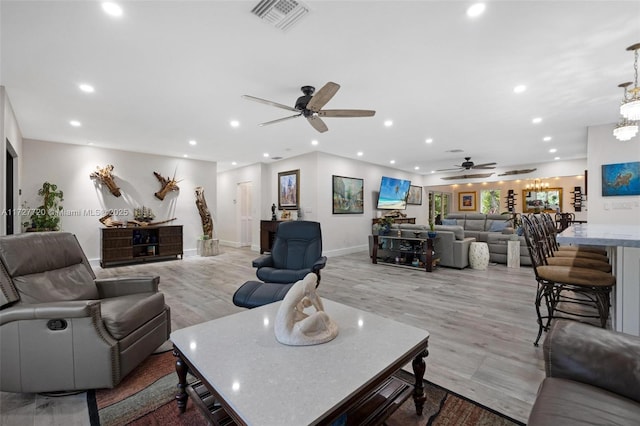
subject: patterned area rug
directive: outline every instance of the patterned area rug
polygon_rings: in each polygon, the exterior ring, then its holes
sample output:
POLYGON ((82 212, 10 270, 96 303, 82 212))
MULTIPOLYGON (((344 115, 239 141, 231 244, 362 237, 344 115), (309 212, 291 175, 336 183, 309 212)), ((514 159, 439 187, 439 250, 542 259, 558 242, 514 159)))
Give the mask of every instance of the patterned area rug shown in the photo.
MULTIPOLYGON (((115 389, 104 389, 87 392, 88 407, 92 426, 110 426, 133 425, 139 426, 164 425, 193 426, 207 425, 208 423, 198 409, 190 401, 185 413, 179 416, 175 400, 177 378, 175 372, 175 359, 170 351, 151 356, 132 372, 115 389)), ((466 426, 478 425, 489 426, 511 426, 523 424, 431 383, 425 380, 425 391, 427 396, 423 416, 419 417, 415 415, 415 407, 411 398, 404 403, 385 423, 389 426, 451 426, 455 425, 466 426)), ((194 377, 189 377, 189 381, 195 381, 194 377)), ((400 372, 408 377, 410 373, 400 372)))

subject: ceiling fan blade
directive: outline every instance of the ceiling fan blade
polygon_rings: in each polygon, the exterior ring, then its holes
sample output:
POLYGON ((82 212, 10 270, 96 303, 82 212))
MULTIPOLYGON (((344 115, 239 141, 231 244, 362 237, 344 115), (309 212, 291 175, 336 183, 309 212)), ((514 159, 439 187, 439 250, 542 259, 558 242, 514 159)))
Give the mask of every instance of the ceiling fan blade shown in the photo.
POLYGON ((495 168, 495 165, 498 163, 492 162, 490 163, 486 163, 474 165, 470 168, 479 169, 491 169, 495 168), (494 166, 494 167, 488 167, 490 166, 494 166))
POLYGON ((326 125, 318 116, 312 115, 307 117, 308 122, 319 132, 322 133, 328 131, 328 127, 326 125))
POLYGON ((536 170, 537 170, 537 168, 533 168, 531 169, 526 169, 514 170, 508 171, 498 175, 499 176, 504 176, 520 174, 524 174, 532 172, 536 170))
POLYGON ((294 118, 298 117, 303 114, 301 113, 295 115, 278 119, 262 123, 259 124, 260 127, 267 125, 273 124, 284 121, 294 118))
POLYGON ((454 168, 440 169, 436 170, 437 172, 444 171, 451 171, 456 170, 454 171, 464 170, 464 168, 462 167, 456 167, 454 168))
POLYGON ((269 105, 287 110, 297 112, 298 110, 292 107, 282 104, 256 97, 248 95, 241 96, 245 99, 250 100, 269 105))
POLYGON ((336 93, 339 89, 340 85, 332 82, 328 82, 320 89, 316 92, 308 103, 306 108, 314 112, 319 112, 322 108, 336 93))
POLYGON ((345 109, 335 109, 333 110, 321 110, 317 112, 319 116, 324 117, 367 117, 376 115, 374 110, 345 109))
POLYGON ((494 174, 492 173, 482 173, 480 174, 463 175, 457 176, 442 177, 441 179, 446 180, 462 179, 479 178, 484 178, 489 177, 494 174))

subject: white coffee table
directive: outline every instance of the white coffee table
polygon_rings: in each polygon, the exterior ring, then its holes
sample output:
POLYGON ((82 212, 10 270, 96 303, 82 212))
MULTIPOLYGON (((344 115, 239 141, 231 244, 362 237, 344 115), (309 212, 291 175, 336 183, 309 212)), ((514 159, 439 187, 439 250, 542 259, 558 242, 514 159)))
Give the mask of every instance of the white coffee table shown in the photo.
MULTIPOLYGON (((297 347, 282 345, 274 338, 273 323, 280 302, 275 303, 186 328, 171 332, 179 384, 177 399, 179 410, 185 412, 188 389, 191 395, 214 400, 237 425, 301 425, 330 424, 358 407, 380 405, 374 394, 386 386, 386 393, 403 394, 405 399, 413 393, 417 413, 421 414, 425 399, 423 381, 429 335, 426 331, 324 299, 324 309, 339 326, 339 335, 332 341, 321 345, 297 347), (394 373, 410 362, 413 366, 416 386, 408 390, 387 386, 394 373), (187 370, 201 380, 210 397, 188 387, 186 381, 187 370)), ((399 405, 396 398, 395 405, 380 408, 379 416, 387 417, 399 405)), ((215 417, 223 416, 212 411, 210 418, 215 423, 215 417)))

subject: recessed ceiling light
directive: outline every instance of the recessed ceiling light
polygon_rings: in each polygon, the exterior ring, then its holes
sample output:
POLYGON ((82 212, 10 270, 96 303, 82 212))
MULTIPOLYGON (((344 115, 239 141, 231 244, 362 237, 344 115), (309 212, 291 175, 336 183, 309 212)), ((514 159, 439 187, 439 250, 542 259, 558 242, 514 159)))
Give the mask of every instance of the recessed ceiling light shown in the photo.
POLYGON ((189 144, 193 146, 197 145, 197 141, 195 140, 189 140, 189 144))
POLYGON ((550 150, 549 148, 549 153, 553 153, 557 152, 557 149, 553 148, 551 148, 550 150))
POLYGON ((269 153, 263 153, 263 157, 269 157, 269 153))
POLYGON ((84 83, 83 83, 78 86, 80 90, 86 93, 94 93, 95 91, 94 87, 88 84, 84 83))
POLYGON ((549 136, 545 136, 543 139, 543 141, 547 142, 551 140, 552 138, 549 136))
POLYGON ((528 88, 524 85, 518 85, 513 88, 514 93, 523 93, 528 88))
POLYGON ((186 154, 183 155, 184 158, 188 158, 188 155, 186 154))
POLYGON ((432 174, 435 173, 435 170, 432 170, 431 172, 432 174))
POLYGON ((561 158, 557 156, 553 158, 555 159, 553 160, 558 160, 561 158))
POLYGON ((94 145, 94 142, 88 142, 87 145, 92 146, 94 145))
POLYGON ((483 14, 487 6, 483 3, 475 3, 468 8, 466 12, 467 16, 474 18, 479 16, 483 14))
POLYGON ((538 124, 542 122, 542 118, 540 117, 535 117, 537 118, 533 118, 532 121, 533 124, 538 124))
POLYGON ((421 168, 419 166, 415 166, 414 169, 414 170, 418 170, 421 168))
POLYGON ((237 162, 235 161, 234 160, 231 164, 235 166, 236 164, 237 166, 237 162))
POLYGON ((433 140, 432 138, 427 138, 425 141, 425 143, 430 144, 434 141, 433 140))
POLYGON ((362 151, 358 151, 360 152, 357 152, 357 156, 363 156, 363 152, 362 151))
POLYGON ((393 121, 391 120, 385 120, 384 122, 384 126, 387 127, 391 127, 393 125, 393 121))
POLYGON ((68 123, 72 126, 75 127, 79 127, 81 126, 81 122, 80 122, 76 120, 72 120, 68 123))
POLYGON ((390 160, 390 164, 395 164, 395 160, 390 160))
POLYGON ((239 121, 235 120, 231 120, 230 123, 231 127, 238 128, 240 124, 239 121))
POLYGON ((104 12, 111 16, 118 17, 122 15, 123 11, 121 7, 117 4, 112 2, 103 2, 102 4, 102 8, 104 12))
POLYGON ((315 146, 318 145, 318 140, 313 140, 312 139, 311 144, 315 146))

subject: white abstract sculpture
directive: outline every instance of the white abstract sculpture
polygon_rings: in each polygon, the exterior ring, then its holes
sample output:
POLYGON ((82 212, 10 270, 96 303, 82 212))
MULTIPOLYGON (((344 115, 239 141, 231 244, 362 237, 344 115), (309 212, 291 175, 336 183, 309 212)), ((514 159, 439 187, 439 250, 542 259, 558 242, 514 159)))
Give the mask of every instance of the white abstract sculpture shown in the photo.
POLYGON ((338 327, 324 311, 322 302, 316 291, 317 277, 315 273, 308 273, 304 279, 295 283, 286 295, 278 311, 275 319, 274 328, 276 339, 283 344, 295 346, 314 345, 324 343, 334 339, 338 333, 338 327), (304 313, 304 309, 312 305, 316 311, 309 314, 304 313))

